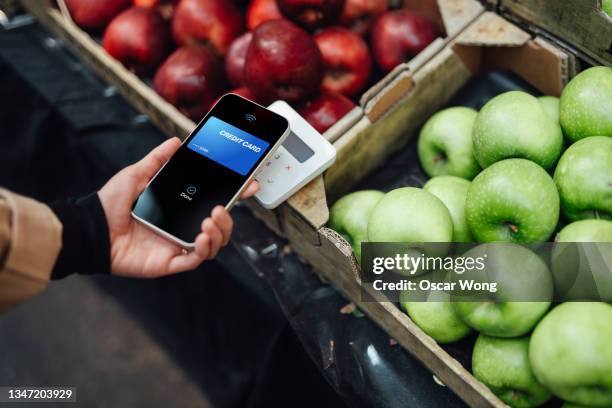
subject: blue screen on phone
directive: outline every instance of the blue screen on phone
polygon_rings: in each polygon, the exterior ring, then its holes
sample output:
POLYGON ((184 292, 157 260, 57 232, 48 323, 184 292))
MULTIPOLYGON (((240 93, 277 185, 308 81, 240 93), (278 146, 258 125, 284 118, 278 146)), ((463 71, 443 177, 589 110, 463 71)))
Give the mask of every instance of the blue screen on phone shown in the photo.
POLYGON ((247 175, 258 160, 269 149, 269 143, 246 132, 216 117, 212 116, 192 139, 188 144, 188 148, 242 175, 247 175))

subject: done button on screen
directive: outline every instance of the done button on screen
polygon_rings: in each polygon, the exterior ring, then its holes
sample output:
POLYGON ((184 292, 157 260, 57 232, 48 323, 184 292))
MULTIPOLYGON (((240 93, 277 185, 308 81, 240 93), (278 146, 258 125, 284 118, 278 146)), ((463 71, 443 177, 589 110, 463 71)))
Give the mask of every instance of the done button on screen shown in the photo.
POLYGON ((269 143, 254 136, 213 116, 204 125, 188 144, 188 148, 242 175, 247 175, 258 160, 266 151, 269 147, 269 143))

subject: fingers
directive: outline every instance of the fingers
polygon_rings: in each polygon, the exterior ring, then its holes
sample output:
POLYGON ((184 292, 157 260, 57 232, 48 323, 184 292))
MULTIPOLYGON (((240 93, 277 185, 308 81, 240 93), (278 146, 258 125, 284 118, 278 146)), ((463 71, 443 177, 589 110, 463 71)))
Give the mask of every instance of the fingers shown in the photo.
POLYGON ((204 233, 200 233, 195 240, 195 247, 193 251, 185 254, 175 256, 170 262, 167 275, 195 269, 203 262, 211 257, 211 240, 208 234, 204 233))
POLYGON ((211 251, 210 245, 211 243, 210 236, 204 233, 200 233, 196 239, 195 244, 195 248, 194 252, 195 252, 204 260, 208 259, 210 255, 211 251))
POLYGON ((168 269, 168 273, 164 275, 173 274, 190 270, 197 268, 205 259, 197 251, 193 251, 183 255, 175 256, 170 262, 168 269))
POLYGON ((219 228, 216 224, 211 218, 208 218, 203 221, 202 226, 202 231, 210 237, 210 253, 209 257, 212 258, 216 257, 219 250, 223 245, 223 236, 219 228))
POLYGON ((260 190, 260 186, 258 181, 257 180, 253 180, 246 189, 242 192, 241 199, 246 199, 251 197, 255 195, 260 190))
POLYGON ((210 241, 210 247, 208 255, 208 258, 215 258, 220 249, 228 244, 230 240, 233 227, 233 221, 225 208, 221 206, 214 207, 211 217, 205 219, 202 223, 202 235, 207 236, 210 241))
POLYGON ((175 256, 170 262, 168 269, 168 274, 172 274, 194 269, 206 260, 215 258, 221 248, 228 244, 230 240, 233 227, 233 221, 227 210, 221 206, 216 206, 210 217, 205 219, 202 223, 202 231, 196 238, 194 251, 187 254, 175 256))
POLYGON ((179 138, 175 137, 166 141, 154 149, 146 156, 134 165, 133 167, 136 172, 138 177, 144 179, 148 182, 155 174, 172 156, 176 152, 182 143, 179 138))
POLYGON ((213 209, 212 214, 212 218, 214 222, 219 229, 223 237, 222 244, 224 246, 228 244, 230 240, 233 227, 233 221, 227 210, 222 206, 218 206, 213 209))

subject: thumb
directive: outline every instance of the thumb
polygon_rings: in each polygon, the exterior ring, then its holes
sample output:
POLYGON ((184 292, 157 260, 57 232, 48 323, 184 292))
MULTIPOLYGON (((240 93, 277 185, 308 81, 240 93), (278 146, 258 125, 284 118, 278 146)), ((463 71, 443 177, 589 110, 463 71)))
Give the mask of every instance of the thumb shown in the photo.
POLYGON ((182 143, 178 137, 173 137, 158 146, 142 159, 133 165, 133 168, 138 178, 147 182, 152 178, 155 174, 172 156, 176 152, 182 143))

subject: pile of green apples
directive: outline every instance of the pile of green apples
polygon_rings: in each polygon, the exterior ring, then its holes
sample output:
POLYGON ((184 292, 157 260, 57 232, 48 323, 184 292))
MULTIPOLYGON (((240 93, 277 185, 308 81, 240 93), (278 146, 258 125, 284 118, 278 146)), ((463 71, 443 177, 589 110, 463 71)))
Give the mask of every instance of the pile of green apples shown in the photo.
MULTIPOLYGON (((482 242, 472 252, 491 242, 510 242, 503 260, 506 274, 520 274, 526 265, 552 274, 540 257, 519 244, 547 242, 612 242, 612 67, 594 67, 581 72, 565 88, 560 97, 535 97, 523 91, 506 92, 489 100, 479 112, 465 107, 451 107, 436 113, 423 125, 418 142, 419 161, 430 178, 422 188, 402 187, 386 193, 372 190, 357 191, 342 197, 331 208, 329 225, 351 243, 359 262, 362 242, 482 242)), ((401 298, 400 305, 421 329, 440 343, 456 342, 474 331, 479 332, 472 354, 472 372, 508 405, 515 407, 535 407, 543 404, 554 395, 566 401, 566 407, 612 407, 612 305, 605 302, 566 302, 559 304, 548 302, 450 302, 445 293, 433 293, 424 303, 401 298)))

